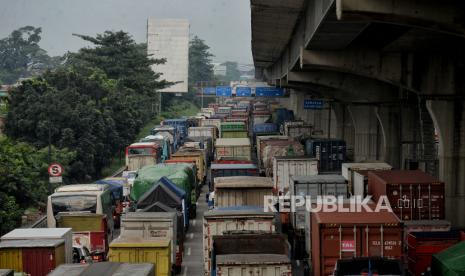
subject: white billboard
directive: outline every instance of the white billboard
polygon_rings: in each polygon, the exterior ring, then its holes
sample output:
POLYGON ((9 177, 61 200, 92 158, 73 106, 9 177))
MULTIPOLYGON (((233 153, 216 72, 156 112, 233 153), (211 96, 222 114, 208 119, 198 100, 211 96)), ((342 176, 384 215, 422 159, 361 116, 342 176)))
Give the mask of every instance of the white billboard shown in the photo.
POLYGON ((177 83, 159 92, 176 93, 188 93, 189 41, 189 21, 186 19, 171 19, 149 18, 147 32, 147 45, 148 53, 153 58, 159 59, 166 58, 166 63, 152 66, 153 71, 158 73, 162 73, 161 79, 177 83))

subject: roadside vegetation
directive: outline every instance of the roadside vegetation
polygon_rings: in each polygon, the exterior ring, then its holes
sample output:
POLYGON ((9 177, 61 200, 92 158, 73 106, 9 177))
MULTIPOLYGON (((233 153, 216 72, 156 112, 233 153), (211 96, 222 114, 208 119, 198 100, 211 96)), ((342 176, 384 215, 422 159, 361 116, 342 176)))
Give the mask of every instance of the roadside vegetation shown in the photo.
POLYGON ((124 150, 127 145, 149 134, 150 130, 163 119, 195 115, 199 109, 193 86, 196 81, 213 78, 212 67, 207 45, 197 37, 192 41, 199 51, 191 51, 190 57, 195 59, 196 68, 191 69, 189 80, 190 86, 189 93, 181 97, 169 95, 163 97, 162 114, 157 114, 153 107, 158 105, 158 90, 170 85, 161 75, 151 70, 151 65, 163 63, 164 59, 156 60, 147 55, 146 45, 135 42, 129 34, 122 31, 114 32, 107 31, 94 37, 81 35, 75 35, 92 45, 61 57, 51 57, 39 46, 41 29, 28 26, 14 31, 7 37, 0 40, 0 83, 9 84, 20 83, 11 90, 7 108, 2 106, 0 111, 6 114, 6 137, 0 137, 0 234, 19 226, 25 209, 33 207, 43 211, 47 196, 55 187, 48 184, 47 168, 50 162, 57 162, 65 166, 64 183, 88 182, 109 175, 124 164, 124 150), (197 72, 206 68, 208 73, 204 75, 197 72))

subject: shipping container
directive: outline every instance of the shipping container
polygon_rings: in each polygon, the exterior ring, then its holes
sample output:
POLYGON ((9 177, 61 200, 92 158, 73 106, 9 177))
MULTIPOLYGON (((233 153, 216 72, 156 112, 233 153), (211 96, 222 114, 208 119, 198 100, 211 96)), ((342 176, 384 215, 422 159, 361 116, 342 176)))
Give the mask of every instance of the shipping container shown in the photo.
POLYGON ((219 138, 215 143, 215 152, 216 160, 242 160, 251 161, 251 146, 249 138, 219 138))
POLYGON ((180 142, 179 139, 179 135, 175 128, 174 127, 166 126, 160 126, 151 130, 150 134, 153 135, 159 135, 163 137, 169 141, 170 145, 170 152, 174 152, 178 147, 180 142))
POLYGON ((261 162, 261 158, 260 156, 262 145, 263 143, 263 146, 265 142, 269 140, 278 140, 293 141, 294 139, 287 136, 277 135, 272 135, 268 136, 257 136, 255 142, 256 150, 256 154, 258 161, 257 160, 259 168, 263 166, 261 162))
POLYGON ((218 107, 218 108, 215 113, 218 114, 225 114, 230 115, 231 113, 232 107, 228 106, 222 106, 218 107))
POLYGON ((284 135, 292 137, 301 141, 305 139, 310 138, 312 133, 313 127, 312 125, 289 125, 284 127, 284 135))
POLYGON ((186 143, 193 142, 199 143, 199 148, 205 150, 207 157, 207 164, 213 160, 214 156, 214 149, 213 147, 214 143, 212 138, 210 137, 191 137, 189 136, 185 138, 186 143))
POLYGON ((275 191, 282 192, 286 194, 289 189, 289 186, 291 182, 291 178, 294 176, 309 176, 318 174, 318 162, 315 158, 299 157, 283 157, 277 156, 273 158, 273 182, 275 191))
POLYGON ((240 176, 234 176, 232 177, 218 177, 214 179, 215 201, 214 200, 215 207, 245 206, 263 207, 264 205, 265 196, 272 196, 273 183, 271 178, 262 177, 240 176))
POLYGON ((342 162, 343 164, 346 159, 346 142, 342 140, 336 139, 307 139, 305 145, 306 155, 312 157, 319 159, 319 172, 330 172, 341 171, 342 162))
POLYGON ((444 204, 445 198, 444 184, 432 176, 421 171, 405 171, 394 170, 390 171, 370 171, 368 174, 368 193, 373 196, 374 201, 379 200, 381 196, 386 196, 389 201, 394 212, 401 220, 442 220, 445 216, 444 204))
POLYGON ((12 269, 16 272, 24 272, 33 276, 45 276, 55 268, 61 264, 65 263, 65 241, 62 239, 26 239, 24 240, 4 240, 0 242, 0 268, 5 269, 12 269))
POLYGON ((279 129, 277 124, 271 123, 264 123, 260 124, 255 124, 253 128, 253 131, 254 135, 263 135, 261 136, 268 135, 279 135, 279 129))
POLYGON ((246 130, 243 130, 239 131, 223 131, 222 134, 222 138, 248 138, 249 136, 248 131, 246 130))
MULTIPOLYGON (((355 172, 360 171, 365 171, 372 170, 391 170, 392 166, 386 163, 379 161, 374 162, 352 163, 342 163, 342 176, 348 181, 349 187, 349 192, 355 195, 365 196, 367 191, 362 184, 361 176, 358 175, 357 183, 357 187, 355 187, 354 181, 355 175, 354 177, 355 172)), ((367 178, 366 181, 367 185, 367 178)))
POLYGON ((171 263, 171 244, 170 240, 152 240, 134 239, 118 238, 111 243, 108 258, 110 262, 140 263, 149 263, 154 264, 156 271, 155 276, 169 276, 172 274, 171 263))
POLYGON ((349 259, 355 257, 380 257, 396 259, 402 258, 403 254, 403 249, 402 224, 396 216, 391 212, 386 211, 376 212, 367 212, 362 207, 361 212, 311 212, 311 259, 313 276, 332 275, 334 270, 335 265, 338 259, 349 259))
POLYGON ((182 141, 183 138, 187 136, 187 130, 189 126, 190 122, 186 119, 167 119, 163 121, 162 120, 162 125, 165 126, 170 126, 175 128, 179 134, 179 135, 182 141))
POLYGON ((240 176, 259 176, 258 168, 255 164, 251 162, 245 163, 211 163, 211 175, 210 179, 214 180, 213 179, 217 177, 240 176))
POLYGON ((225 235, 229 231, 242 231, 271 233, 275 233, 274 218, 274 214, 269 212, 264 212, 262 208, 241 208, 235 207, 233 208, 220 208, 205 212, 203 222, 203 246, 204 250, 203 254, 204 258, 204 270, 208 276, 211 268, 211 257, 213 246, 213 236, 225 235))
MULTIPOLYGON (((317 196, 331 196, 347 198, 348 196, 347 189, 347 185, 343 177, 339 175, 315 175, 301 176, 297 175, 291 177, 290 181, 289 192, 291 196, 298 196, 309 197, 316 202, 317 196)), ((306 206, 296 207, 296 211, 291 214, 291 224, 296 231, 303 231, 305 228, 305 223, 306 206)))
POLYGON ((428 270, 431 266, 432 256, 460 242, 461 238, 460 231, 454 230, 455 231, 435 232, 412 232, 407 236, 408 269, 411 274, 416 276, 420 276, 428 270))
POLYGON ((224 136, 224 132, 226 132, 233 131, 231 132, 240 131, 246 131, 247 129, 245 123, 241 122, 224 122, 222 123, 221 124, 221 132, 224 136))
POLYGON ((273 158, 278 156, 291 157, 302 157, 305 153, 302 144, 296 141, 276 140, 268 140, 264 141, 260 148, 261 159, 262 163, 262 167, 260 167, 261 172, 265 172, 265 176, 272 177, 273 173, 273 158))
POLYGON ((150 165, 157 164, 161 162, 161 157, 162 155, 160 146, 154 142, 143 142, 141 143, 134 143, 130 145, 126 148, 125 154, 125 158, 127 170, 133 171, 141 168, 145 166, 150 165))
POLYGON ((153 264, 144 263, 144 264, 115 263, 113 262, 102 262, 104 263, 82 264, 67 264, 61 265, 51 272, 48 276, 123 276, 127 275, 136 276, 155 276, 155 268, 153 264))
POLYGON ((213 139, 214 141, 218 136, 216 127, 212 126, 205 126, 203 127, 192 127, 188 129, 188 136, 191 137, 209 137, 213 139))
POLYGON ((73 244, 72 235, 72 228, 17 228, 4 235, 0 239, 0 241, 17 240, 43 240, 50 239, 54 240, 59 239, 63 239, 65 243, 65 263, 73 263, 73 253, 72 248, 73 244))
POLYGON ((200 125, 201 127, 212 126, 216 127, 218 135, 220 135, 221 119, 216 119, 211 117, 207 119, 202 119, 200 125))
POLYGON ((176 153, 172 154, 170 160, 181 160, 185 161, 189 160, 194 161, 197 169, 197 182, 200 186, 204 182, 206 174, 207 168, 206 154, 206 150, 201 149, 189 148, 185 148, 178 150, 176 153))
POLYGON ((443 251, 433 255, 431 275, 452 276, 461 276, 465 275, 465 241, 457 244, 443 251))
POLYGON ((268 112, 255 112, 254 110, 252 117, 252 124, 255 125, 269 122, 271 118, 271 114, 268 112))
POLYGON ((289 245, 283 235, 276 234, 248 235, 231 235, 215 236, 213 242, 214 249, 212 253, 212 275, 235 276, 292 276, 292 268, 291 261, 289 257, 289 245))
POLYGON ((177 223, 177 214, 173 212, 128 212, 122 219, 122 221, 120 237, 125 238, 140 238, 146 240, 171 240, 171 264, 176 267, 176 269, 180 270, 182 259, 182 251, 184 231, 182 225, 178 226, 177 223))
POLYGON ((384 258, 373 257, 369 258, 363 257, 359 257, 361 258, 356 258, 344 260, 338 260, 335 269, 333 276, 338 276, 373 275, 382 276, 405 276, 401 261, 384 258))
POLYGON ((274 122, 279 125, 281 125, 286 121, 293 121, 294 119, 294 112, 285 108, 277 108, 275 111, 275 117, 274 122))

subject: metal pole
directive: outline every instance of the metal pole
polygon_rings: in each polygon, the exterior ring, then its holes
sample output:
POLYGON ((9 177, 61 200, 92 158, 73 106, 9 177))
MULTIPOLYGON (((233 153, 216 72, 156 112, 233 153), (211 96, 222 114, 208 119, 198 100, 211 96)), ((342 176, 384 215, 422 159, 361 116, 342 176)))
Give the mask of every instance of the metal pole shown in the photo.
POLYGON ((160 115, 162 110, 162 94, 161 92, 157 92, 159 93, 159 100, 158 111, 158 115, 160 115))
POLYGON ((200 82, 201 99, 201 108, 205 107, 204 106, 204 98, 203 85, 203 81, 200 82))
MULTIPOLYGON (((48 160, 49 166, 52 162, 51 143, 51 125, 52 125, 50 120, 49 118, 48 135, 48 160)), ((50 195, 52 191, 52 185, 49 179, 48 186, 48 191, 50 195)))

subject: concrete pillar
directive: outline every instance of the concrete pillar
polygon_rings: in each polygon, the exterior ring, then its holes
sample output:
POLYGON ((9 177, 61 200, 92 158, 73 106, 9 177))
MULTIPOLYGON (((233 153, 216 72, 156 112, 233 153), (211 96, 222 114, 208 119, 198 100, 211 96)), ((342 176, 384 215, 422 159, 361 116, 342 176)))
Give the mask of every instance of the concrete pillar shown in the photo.
POLYGON ((347 108, 353 121, 355 130, 354 162, 378 160, 380 157, 380 130, 377 119, 374 106, 364 105, 352 105, 347 108))
POLYGON ((381 131, 382 138, 382 146, 380 152, 380 160, 383 160, 391 165, 395 168, 399 169, 402 165, 401 142, 400 119, 400 107, 396 106, 381 106, 375 108, 375 113, 379 122, 381 131))
POLYGON ((355 135, 355 130, 354 126, 353 121, 349 113, 347 108, 347 104, 341 103, 333 103, 332 105, 335 119, 336 127, 334 130, 334 137, 337 138, 342 139, 346 141, 347 149, 347 158, 349 161, 354 159, 355 135))
POLYGON ((446 219, 450 220, 455 226, 465 226, 465 217, 463 213, 465 209, 465 109, 465 103, 462 101, 444 101, 436 100, 434 101, 427 101, 426 106, 430 113, 439 136, 439 146, 438 150, 439 166, 439 177, 445 184, 446 219))

